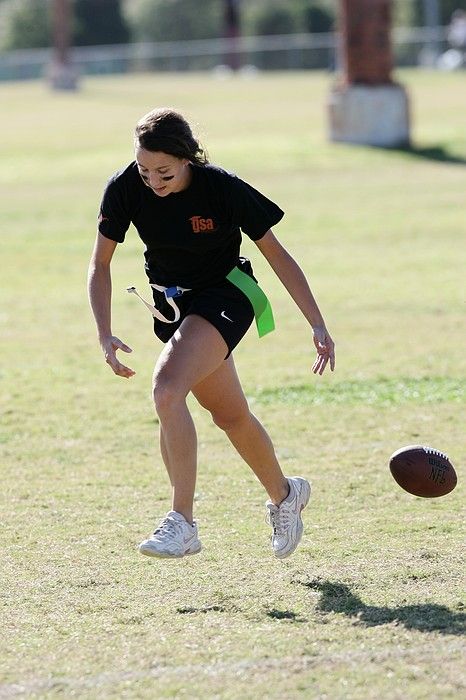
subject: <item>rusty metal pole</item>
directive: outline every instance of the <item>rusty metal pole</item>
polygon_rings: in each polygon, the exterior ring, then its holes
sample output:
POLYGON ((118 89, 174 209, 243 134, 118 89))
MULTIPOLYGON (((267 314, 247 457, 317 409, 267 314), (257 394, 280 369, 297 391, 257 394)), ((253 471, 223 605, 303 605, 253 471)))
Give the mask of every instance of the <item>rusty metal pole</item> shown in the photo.
POLYGON ((338 30, 339 34, 339 64, 341 68, 336 84, 332 87, 329 104, 330 140, 377 146, 392 147, 407 146, 410 140, 409 127, 409 109, 407 95, 403 87, 392 80, 393 59, 390 34, 391 24, 391 0, 339 0, 338 30))
POLYGON ((71 35, 72 13, 71 0, 52 0, 51 6, 52 14, 53 54, 52 62, 48 68, 47 75, 49 81, 52 88, 56 90, 77 90, 78 73, 76 69, 72 66, 70 58, 71 35))

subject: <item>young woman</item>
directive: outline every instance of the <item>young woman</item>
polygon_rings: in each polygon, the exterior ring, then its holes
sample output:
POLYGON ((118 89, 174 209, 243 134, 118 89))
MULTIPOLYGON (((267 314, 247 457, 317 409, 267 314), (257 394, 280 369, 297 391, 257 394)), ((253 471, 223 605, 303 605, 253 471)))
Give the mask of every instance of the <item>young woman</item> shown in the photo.
POLYGON ((102 200, 97 237, 89 268, 89 296, 104 357, 115 374, 129 379, 135 372, 117 359, 117 350, 129 353, 131 349, 111 332, 111 262, 117 243, 123 243, 128 226, 133 223, 145 245, 145 267, 153 292, 154 332, 165 344, 154 368, 153 397, 160 425, 160 449, 172 487, 172 508, 150 537, 141 543, 138 551, 149 556, 177 558, 200 552, 201 546, 193 513, 197 460, 196 430, 185 400, 190 391, 211 414, 216 425, 224 430, 232 443, 268 492, 267 511, 273 531, 271 540, 274 555, 283 559, 297 548, 303 532, 301 512, 310 499, 310 485, 304 477, 284 477, 269 437, 259 420, 251 413, 235 369, 232 352, 255 318, 260 336, 273 329, 273 319, 267 299, 254 278, 249 260, 240 257, 241 231, 252 238, 310 324, 317 353, 312 371, 322 374, 328 364, 334 369, 334 345, 302 270, 270 230, 284 215, 279 207, 240 178, 210 164, 183 116, 169 109, 152 110, 138 122, 135 133, 135 160, 109 180, 102 200))

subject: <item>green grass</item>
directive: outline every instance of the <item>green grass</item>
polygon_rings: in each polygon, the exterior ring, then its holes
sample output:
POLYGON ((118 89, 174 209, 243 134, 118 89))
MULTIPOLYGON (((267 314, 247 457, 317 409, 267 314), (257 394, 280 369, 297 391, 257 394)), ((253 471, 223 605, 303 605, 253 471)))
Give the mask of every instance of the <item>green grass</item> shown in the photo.
POLYGON ((466 402, 465 383, 449 379, 434 377, 427 377, 420 379, 414 379, 402 377, 396 379, 382 378, 371 380, 351 380, 322 385, 310 385, 287 386, 261 390, 251 397, 262 404, 280 403, 294 405, 298 404, 311 405, 347 404, 352 405, 363 403, 373 405, 399 405, 408 402, 419 404, 430 403, 434 405, 445 402, 455 402, 462 403, 466 402))
POLYGON ((462 524, 466 358, 464 354, 466 101, 463 75, 415 71, 397 76, 408 88, 412 102, 414 147, 409 151, 388 151, 328 143, 325 106, 330 84, 327 74, 274 74, 253 80, 216 80, 207 76, 158 75, 84 80, 79 94, 52 95, 41 83, 1 85, 0 210, 2 219, 0 328, 2 333, 0 463, 2 467, 0 697, 93 698, 458 698, 464 694, 464 557, 462 524), (205 413, 192 402, 201 447, 196 505, 204 548, 200 556, 174 563, 145 560, 134 549, 168 507, 168 482, 156 449, 156 423, 150 401, 150 376, 160 344, 153 338, 149 315, 124 290, 131 282, 144 289, 141 247, 133 231, 114 259, 114 331, 134 348, 131 363, 138 373, 130 382, 113 377, 101 356, 86 299, 85 278, 102 188, 110 173, 131 159, 131 130, 137 118, 157 104, 179 107, 196 123, 213 161, 237 172, 282 205, 287 215, 275 231, 299 260, 308 275, 337 344, 337 371, 318 379, 310 373, 313 357, 308 328, 251 243, 243 246, 273 303, 277 332, 259 341, 252 330, 234 354, 247 395, 271 434, 286 474, 302 473, 313 481, 314 498, 307 512, 304 543, 293 558, 278 563, 269 554, 261 487, 205 413), (425 500, 403 493, 389 475, 387 460, 395 448, 422 442, 448 453, 460 475, 457 490, 442 499, 425 500))

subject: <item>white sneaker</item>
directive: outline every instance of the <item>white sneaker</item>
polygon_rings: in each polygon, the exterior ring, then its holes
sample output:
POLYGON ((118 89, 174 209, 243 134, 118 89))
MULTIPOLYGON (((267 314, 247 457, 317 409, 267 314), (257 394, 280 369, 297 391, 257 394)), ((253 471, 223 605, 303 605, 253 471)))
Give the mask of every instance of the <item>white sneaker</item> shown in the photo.
POLYGON ((180 558, 186 555, 198 553, 201 549, 201 543, 198 537, 198 533, 197 524, 190 525, 180 513, 171 510, 162 521, 151 537, 141 542, 138 548, 140 553, 149 556, 163 558, 180 558))
POLYGON ((271 539, 272 548, 276 557, 283 559, 291 555, 299 544, 303 533, 303 524, 301 516, 301 512, 309 502, 311 491, 311 487, 308 481, 300 477, 287 477, 290 489, 288 496, 277 506, 268 500, 266 506, 268 510, 267 520, 274 530, 271 539))

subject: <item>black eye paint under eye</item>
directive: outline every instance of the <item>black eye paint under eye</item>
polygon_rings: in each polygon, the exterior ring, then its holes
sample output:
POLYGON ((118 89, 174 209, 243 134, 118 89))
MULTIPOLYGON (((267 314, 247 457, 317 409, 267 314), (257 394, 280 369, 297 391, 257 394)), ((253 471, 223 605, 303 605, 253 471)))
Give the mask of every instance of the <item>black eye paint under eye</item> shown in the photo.
POLYGON ((164 181, 168 181, 173 179, 174 177, 174 175, 170 175, 172 176, 163 176, 160 178, 164 181))

